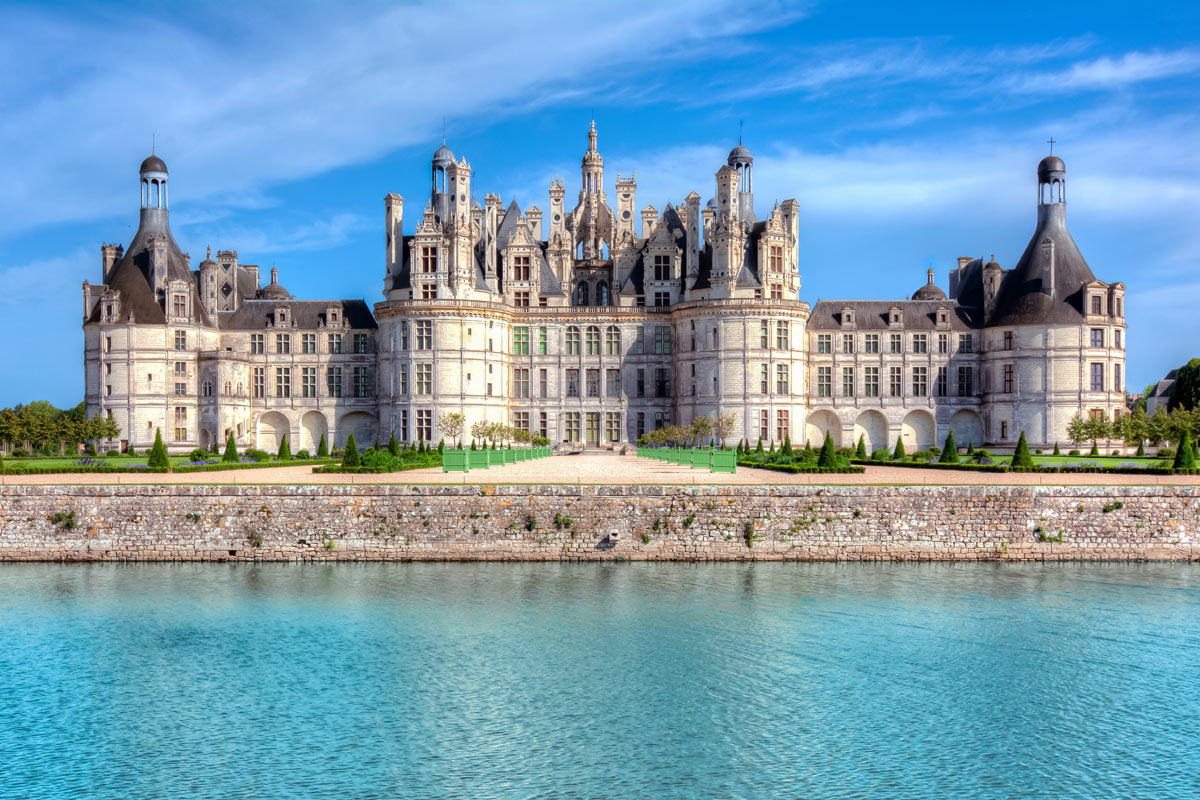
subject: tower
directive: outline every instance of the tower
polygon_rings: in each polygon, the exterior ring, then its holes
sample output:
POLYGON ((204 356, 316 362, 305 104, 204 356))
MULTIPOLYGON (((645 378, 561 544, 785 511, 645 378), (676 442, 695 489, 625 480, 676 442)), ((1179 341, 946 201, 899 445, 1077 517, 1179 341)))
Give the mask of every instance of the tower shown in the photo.
POLYGON ((444 221, 450 214, 448 182, 448 170, 456 165, 454 153, 449 149, 444 142, 435 152, 431 162, 431 190, 430 205, 437 220, 444 221))
POLYGON ((727 160, 727 165, 737 172, 737 200, 738 216, 747 222, 752 223, 756 220, 753 208, 753 158, 747 148, 742 145, 739 138, 739 143, 730 153, 727 160))
POLYGON ((618 242, 623 240, 627 234, 630 239, 635 238, 635 207, 636 179, 634 174, 623 179, 618 171, 615 185, 617 196, 617 217, 615 238, 618 242))
POLYGON ((385 197, 385 271, 388 278, 386 285, 391 286, 391 276, 402 268, 402 256, 403 238, 402 229, 404 200, 402 196, 389 192, 385 197))

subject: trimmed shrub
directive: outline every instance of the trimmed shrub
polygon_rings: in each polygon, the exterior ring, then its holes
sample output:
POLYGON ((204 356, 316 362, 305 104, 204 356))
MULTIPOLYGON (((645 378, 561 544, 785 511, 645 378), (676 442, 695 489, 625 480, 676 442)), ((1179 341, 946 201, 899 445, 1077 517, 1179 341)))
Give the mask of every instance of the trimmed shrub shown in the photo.
POLYGON ((1089 453, 1089 457, 1099 457, 1100 454, 1097 443, 1093 440, 1091 449, 1089 453))
POLYGON ((325 436, 326 435, 322 434, 317 449, 317 458, 325 458, 329 456, 329 452, 325 436))
POLYGON ((270 454, 262 450, 251 448, 246 450, 245 455, 257 462, 267 462, 271 460, 270 454))
POLYGON ((1012 468, 1030 469, 1034 468, 1035 464, 1029 449, 1024 431, 1022 430, 1018 443, 1011 462, 1012 468))
POLYGON ((1055 456, 1061 456, 1059 445, 1056 440, 1054 447, 1052 455, 1055 456))
POLYGON ((147 466, 154 469, 167 469, 170 465, 165 446, 162 440, 160 429, 156 429, 156 436, 147 461, 147 466))
POLYGON ((389 441, 388 440, 387 450, 390 455, 397 458, 400 456, 400 447, 395 435, 395 431, 392 430, 389 441))
POLYGON ((342 462, 342 467, 360 467, 361 461, 354 435, 350 434, 348 438, 342 462))
POLYGON ((905 448, 902 437, 898 437, 897 442, 893 451, 892 456, 893 460, 902 460, 905 458, 906 454, 905 448))
POLYGON ((192 450, 189 456, 189 460, 194 462, 207 461, 210 455, 211 455, 209 451, 199 448, 192 450))
POLYGON ((301 460, 310 460, 310 454, 308 450, 302 449, 295 454, 295 458, 301 460))
POLYGON ((865 441, 865 435, 861 434, 857 445, 854 457, 862 460, 867 460, 867 451, 865 441))
POLYGON ((280 461, 286 461, 291 460, 291 454, 290 445, 286 433, 281 439, 278 451, 277 456, 280 461))
POLYGON ((817 466, 820 468, 831 468, 837 466, 836 449, 830 432, 828 430, 817 460, 817 466))
POLYGON ((227 439, 226 447, 222 459, 222 463, 238 463, 240 459, 237 450, 236 444, 232 430, 227 439))
POLYGON ((952 464, 960 462, 953 430, 950 430, 947 434, 942 452, 939 459, 939 463, 947 463, 952 464))
POLYGON ((1173 464, 1173 469, 1178 470, 1189 470, 1196 468, 1196 455, 1190 433, 1191 432, 1185 431, 1175 456, 1173 464))

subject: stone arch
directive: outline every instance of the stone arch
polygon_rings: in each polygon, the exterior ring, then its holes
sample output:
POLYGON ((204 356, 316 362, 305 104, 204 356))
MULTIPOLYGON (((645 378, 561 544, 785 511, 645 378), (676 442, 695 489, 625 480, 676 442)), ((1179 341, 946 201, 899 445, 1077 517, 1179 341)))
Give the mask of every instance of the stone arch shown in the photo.
POLYGON ((901 428, 901 433, 907 453, 916 450, 925 450, 936 443, 937 426, 933 415, 927 411, 915 410, 905 416, 901 428))
POLYGON ((856 447, 860 437, 865 439, 865 445, 868 455, 880 449, 885 449, 889 447, 889 428, 887 418, 878 410, 868 410, 861 413, 855 423, 853 440, 849 446, 856 447))
POLYGON ((356 411, 345 414, 338 422, 336 436, 337 447, 344 447, 349 436, 353 434, 360 451, 374 445, 378 434, 378 425, 376 416, 372 413, 361 411, 356 411))
POLYGON ((277 411, 268 411, 260 416, 256 423, 256 448, 274 453, 278 449, 283 437, 290 433, 290 423, 285 415, 277 411))
POLYGON ((835 445, 839 447, 843 445, 842 438, 842 422, 831 410, 818 410, 809 415, 806 426, 806 441, 811 444, 814 448, 818 448, 823 444, 826 433, 830 434, 835 445))
POLYGON ((307 449, 311 455, 315 455, 320 441, 323 436, 327 436, 328 430, 328 425, 324 414, 318 411, 310 410, 305 413, 301 419, 299 440, 297 449, 307 449))
POLYGON ((965 447, 969 444, 981 445, 985 442, 984 431, 984 426, 981 418, 976 411, 965 409, 960 409, 951 416, 948 427, 954 432, 956 446, 965 447))

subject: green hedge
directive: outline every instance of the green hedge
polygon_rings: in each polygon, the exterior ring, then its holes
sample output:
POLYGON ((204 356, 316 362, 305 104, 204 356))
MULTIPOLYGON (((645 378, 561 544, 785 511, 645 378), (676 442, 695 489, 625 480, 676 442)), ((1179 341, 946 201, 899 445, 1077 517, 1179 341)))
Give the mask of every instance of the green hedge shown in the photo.
POLYGON ((1072 467, 1056 465, 1037 466, 1032 468, 1014 468, 1006 464, 972 464, 968 463, 950 464, 927 462, 904 462, 860 460, 856 459, 853 463, 874 466, 885 466, 915 469, 968 471, 992 473, 1091 474, 1162 475, 1193 475, 1200 474, 1200 469, 1182 470, 1154 467, 1108 467, 1104 466, 1072 467))
POLYGON ((213 472, 235 470, 273 468, 271 467, 288 467, 332 463, 332 459, 294 459, 287 461, 265 461, 249 463, 225 463, 221 462, 203 465, 176 466, 172 471, 178 473, 213 472))
POLYGON ((889 460, 883 461, 854 459, 853 463, 867 466, 890 467, 897 467, 913 469, 924 469, 948 471, 967 471, 1001 473, 1010 471, 1009 466, 1002 464, 939 463, 934 462, 893 461, 889 460))
POLYGON ((101 466, 97 465, 77 466, 73 465, 53 466, 13 465, 5 465, 0 474, 9 475, 41 475, 64 474, 109 473, 141 474, 148 473, 165 473, 169 471, 165 468, 101 466))
POLYGON ((739 460, 737 466, 770 470, 794 474, 857 474, 865 472, 864 468, 854 465, 839 467, 820 467, 810 463, 794 464, 773 464, 755 461, 739 460))
POLYGON ((339 464, 331 464, 313 470, 314 474, 318 473, 325 474, 380 474, 398 472, 435 467, 440 467, 440 462, 431 464, 420 463, 406 464, 397 468, 382 466, 372 467, 368 466, 350 467, 345 467, 339 464))

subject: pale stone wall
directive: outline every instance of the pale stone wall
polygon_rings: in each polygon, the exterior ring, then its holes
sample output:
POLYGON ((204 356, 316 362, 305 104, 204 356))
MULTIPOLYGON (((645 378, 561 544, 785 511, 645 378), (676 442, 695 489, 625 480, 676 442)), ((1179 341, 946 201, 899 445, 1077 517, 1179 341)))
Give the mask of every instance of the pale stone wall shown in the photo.
POLYGON ((213 560, 246 559, 395 560, 945 560, 1200 559, 1200 487, 916 487, 424 486, 174 486, 17 486, 0 489, 0 560, 213 560))

